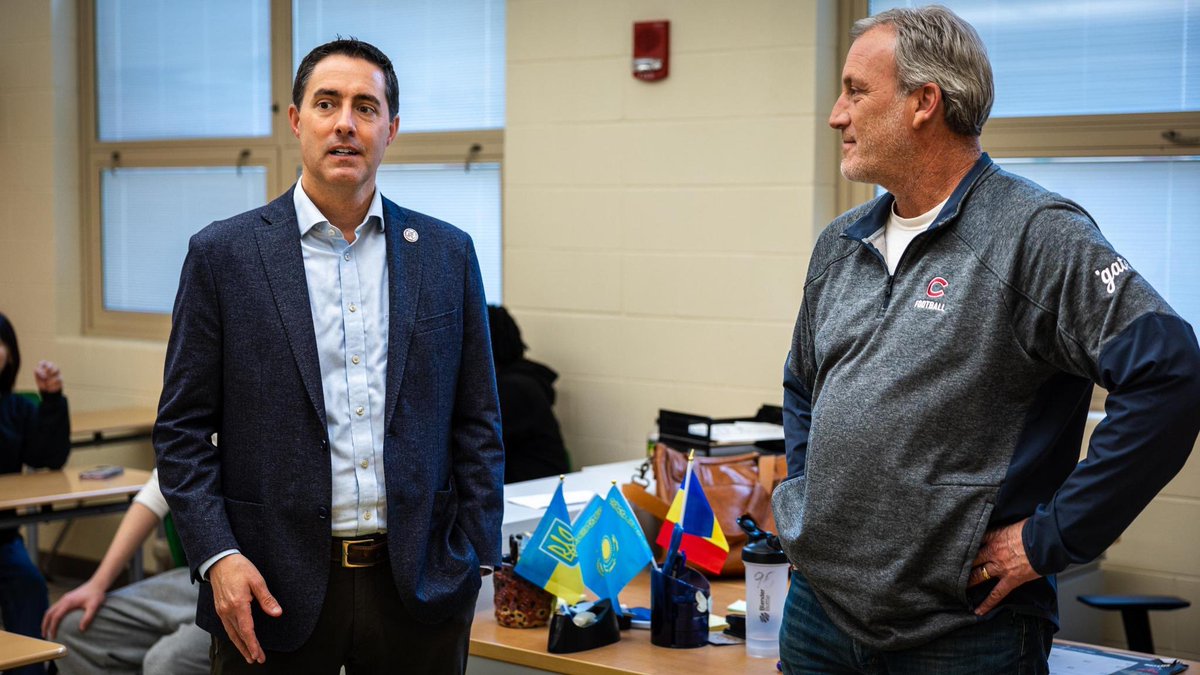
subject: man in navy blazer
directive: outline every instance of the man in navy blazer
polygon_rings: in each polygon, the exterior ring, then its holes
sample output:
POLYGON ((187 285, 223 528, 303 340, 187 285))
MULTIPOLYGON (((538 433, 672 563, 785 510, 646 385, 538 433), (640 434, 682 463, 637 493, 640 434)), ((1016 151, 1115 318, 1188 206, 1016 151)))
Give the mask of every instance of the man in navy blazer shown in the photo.
POLYGON ((479 578, 499 562, 503 461, 499 413, 481 277, 470 236, 445 223, 400 207, 380 195, 374 183, 377 167, 398 129, 396 79, 388 57, 361 40, 337 40, 312 50, 299 67, 288 117, 302 149, 303 176, 287 193, 262 208, 212 224, 191 238, 177 296, 154 442, 163 492, 173 510, 194 578, 202 583, 196 623, 213 634, 214 672, 361 672, 463 672, 479 578))

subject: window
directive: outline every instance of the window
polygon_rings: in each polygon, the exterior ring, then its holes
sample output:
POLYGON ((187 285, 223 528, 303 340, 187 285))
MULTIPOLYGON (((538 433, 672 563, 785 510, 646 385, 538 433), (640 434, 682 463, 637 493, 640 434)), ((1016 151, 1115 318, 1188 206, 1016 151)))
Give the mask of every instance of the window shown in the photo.
MULTIPOLYGON (((995 77, 996 101, 981 140, 984 149, 1001 165, 1079 203, 1092 214, 1111 243, 1192 325, 1200 325, 1200 278, 1186 262, 1200 257, 1200 110, 1200 14, 1193 0, 1150 0, 1134 3, 1106 0, 1047 3, 1036 0, 940 0, 976 28, 988 49, 995 77)), ((897 6, 917 6, 934 3, 873 1, 857 3, 851 19, 897 6)), ((842 186, 846 207, 870 198, 871 186, 842 186)))
POLYGON ((101 249, 104 262, 104 307, 117 312, 159 312, 173 305, 176 286, 166 281, 178 278, 186 252, 190 228, 178 228, 180 214, 188 214, 187 223, 207 223, 254 208, 266 202, 266 170, 262 167, 248 167, 244 170, 220 166, 206 167, 107 169, 101 175, 102 240, 101 249), (164 283, 145 283, 149 279, 159 279, 164 283))
POLYGON ((500 215, 500 163, 473 164, 468 172, 462 164, 448 165, 411 163, 382 165, 377 177, 377 184, 383 193, 408 208, 459 226, 471 235, 480 261, 486 297, 494 304, 498 304, 501 296, 501 278, 499 264, 483 265, 483 261, 499 261, 501 256, 500 215))
POLYGON ((382 194, 402 205, 452 223, 473 234, 490 302, 501 301, 501 172, 503 159, 505 3, 501 0, 397 0, 385 3, 356 0, 212 0, 197 4, 160 0, 81 0, 81 93, 85 158, 85 221, 87 229, 86 328, 91 333, 148 338, 165 338, 188 238, 210 222, 253 208, 284 192, 297 178, 301 165, 299 146, 290 129, 286 115, 296 65, 312 47, 341 35, 358 37, 377 45, 392 58, 400 84, 400 135, 388 150, 377 180, 382 194))
POLYGON ((157 1, 99 0, 96 4, 95 58, 98 135, 101 141, 129 141, 250 136, 263 137, 271 134, 269 8, 267 0, 221 0, 199 3, 157 1))
POLYGON ((1176 311, 1194 326, 1200 326, 1200 268, 1194 264, 1200 254, 1200 157, 1181 157, 996 158, 997 163, 1007 170, 1030 179, 1081 204, 1097 222, 1105 236, 1118 252, 1164 296, 1176 311))
POLYGON ((376 0, 293 0, 293 30, 292 73, 310 49, 331 39, 339 31, 347 31, 346 17, 354 17, 355 28, 351 34, 376 46, 389 55, 401 84, 400 117, 403 132, 432 132, 503 128, 504 119, 504 0, 410 0, 406 2, 380 2, 376 0))

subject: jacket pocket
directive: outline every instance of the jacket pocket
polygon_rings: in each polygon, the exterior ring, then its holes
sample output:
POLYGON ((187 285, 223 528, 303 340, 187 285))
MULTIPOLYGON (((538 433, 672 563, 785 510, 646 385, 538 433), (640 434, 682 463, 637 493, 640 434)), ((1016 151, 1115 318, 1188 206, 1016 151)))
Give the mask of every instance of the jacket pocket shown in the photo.
POLYGON ((771 504, 779 537, 785 553, 792 564, 796 565, 800 558, 799 540, 803 526, 803 522, 806 491, 806 476, 800 475, 788 479, 779 484, 772 493, 771 504))
POLYGON ((460 310, 456 308, 447 312, 417 319, 414 325, 413 335, 418 335, 431 332, 456 325, 460 310))
POLYGON ((925 523, 932 536, 927 540, 930 546, 939 546, 943 549, 930 558, 934 561, 929 581, 955 597, 965 607, 972 608, 967 596, 967 582, 974 559, 980 547, 994 507, 996 487, 983 485, 932 485, 927 488, 931 518, 925 523))

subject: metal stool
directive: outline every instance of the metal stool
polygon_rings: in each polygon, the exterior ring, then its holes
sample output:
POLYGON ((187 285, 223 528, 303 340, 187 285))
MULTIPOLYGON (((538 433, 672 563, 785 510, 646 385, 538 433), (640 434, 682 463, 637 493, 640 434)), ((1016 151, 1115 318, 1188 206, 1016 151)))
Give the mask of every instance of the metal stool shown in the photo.
POLYGON ((1080 595, 1077 599, 1086 605, 1103 610, 1120 610, 1129 650, 1151 654, 1155 652, 1148 615, 1148 610, 1172 610, 1189 607, 1191 602, 1175 596, 1133 595, 1080 595))

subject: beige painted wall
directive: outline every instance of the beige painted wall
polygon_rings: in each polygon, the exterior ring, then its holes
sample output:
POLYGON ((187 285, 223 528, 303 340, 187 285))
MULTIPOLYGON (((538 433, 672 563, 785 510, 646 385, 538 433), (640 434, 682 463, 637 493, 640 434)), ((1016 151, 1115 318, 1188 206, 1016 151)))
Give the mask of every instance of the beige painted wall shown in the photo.
MULTIPOLYGON (((780 398, 778 382, 814 233, 834 214, 834 144, 825 126, 840 60, 833 0, 510 0, 505 205, 505 299, 522 325, 533 356, 561 371, 559 412, 576 465, 637 457, 660 406, 728 416, 745 413, 780 398), (672 77, 647 85, 630 76, 631 22, 666 18, 672 21, 672 77)), ((0 308, 15 321, 27 362, 50 357, 62 364, 72 405, 78 409, 155 403, 160 385, 164 344, 82 336, 78 145, 74 3, 69 0, 0 0, 0 308)), ((1104 566, 1108 591, 1179 594, 1200 605, 1200 460, 1200 452, 1109 552, 1104 566)), ((1200 660, 1200 607, 1153 616, 1159 650, 1200 660)), ((68 536, 65 552, 99 557, 112 534, 115 518, 91 520, 68 536)), ((72 467, 114 461, 148 468, 153 456, 146 444, 76 452, 72 467)), ((1118 620, 1109 616, 1104 637, 1114 645, 1123 641, 1118 620)), ((19 386, 33 387, 28 367, 19 386)))
POLYGON ((522 327, 533 357, 560 371, 558 412, 575 466, 641 456, 660 407, 723 416, 752 414, 762 402, 779 404, 781 374, 814 234, 834 213, 833 137, 824 124, 836 87, 836 8, 833 2, 686 0, 511 0, 508 4, 508 111, 506 128, 504 300, 522 327), (671 20, 671 75, 665 81, 645 83, 631 76, 632 23, 657 19, 671 20))

